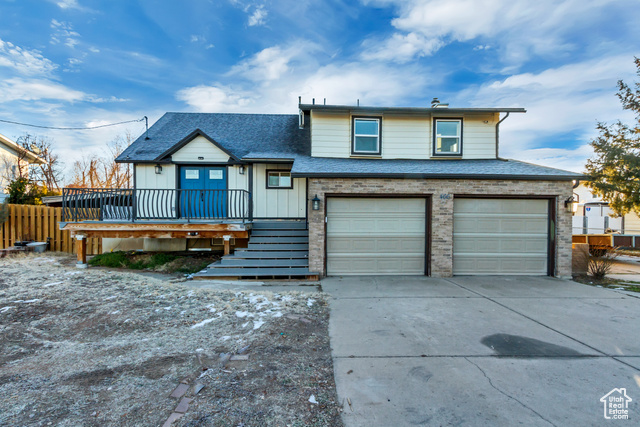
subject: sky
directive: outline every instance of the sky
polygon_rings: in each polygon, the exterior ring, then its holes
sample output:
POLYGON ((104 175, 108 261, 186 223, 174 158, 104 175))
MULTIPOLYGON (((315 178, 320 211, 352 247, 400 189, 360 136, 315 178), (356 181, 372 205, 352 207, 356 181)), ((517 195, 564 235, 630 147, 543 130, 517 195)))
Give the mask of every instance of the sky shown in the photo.
MULTIPOLYGON (((151 125, 167 111, 200 112, 297 113, 298 95, 306 103, 324 100, 329 104, 412 107, 428 107, 435 96, 452 107, 526 107, 527 114, 513 114, 501 125, 500 156, 580 172, 591 153, 589 142, 596 134, 596 122, 632 121, 633 116, 622 109, 616 96, 617 80, 638 81, 633 59, 640 54, 640 0, 266 0, 262 1, 228 0, 0 0, 0 120, 58 127, 88 127, 148 117, 151 125)), ((103 151, 108 142, 128 131, 136 137, 144 132, 144 121, 82 132, 37 129, 0 122, 0 133, 14 139, 26 133, 51 138, 69 173, 75 159, 103 151)))

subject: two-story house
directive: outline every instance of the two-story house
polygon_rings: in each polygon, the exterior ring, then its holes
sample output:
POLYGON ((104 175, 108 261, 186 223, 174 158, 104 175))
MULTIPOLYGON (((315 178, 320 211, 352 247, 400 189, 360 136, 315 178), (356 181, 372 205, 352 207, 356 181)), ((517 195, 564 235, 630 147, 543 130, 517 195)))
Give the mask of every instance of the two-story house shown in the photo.
POLYGON ((299 104, 299 115, 167 113, 121 154, 117 161, 134 163, 134 188, 87 195, 88 190, 66 189, 68 223, 63 225, 81 240, 85 236, 136 238, 140 249, 185 249, 196 246, 202 249, 223 245, 228 255, 199 274, 203 277, 299 277, 304 276, 390 274, 445 276, 483 274, 513 274, 567 276, 571 275, 571 198, 574 181, 582 178, 580 174, 499 158, 499 125, 509 114, 526 112, 520 108, 452 108, 434 101, 430 108, 396 108, 333 105, 299 104))

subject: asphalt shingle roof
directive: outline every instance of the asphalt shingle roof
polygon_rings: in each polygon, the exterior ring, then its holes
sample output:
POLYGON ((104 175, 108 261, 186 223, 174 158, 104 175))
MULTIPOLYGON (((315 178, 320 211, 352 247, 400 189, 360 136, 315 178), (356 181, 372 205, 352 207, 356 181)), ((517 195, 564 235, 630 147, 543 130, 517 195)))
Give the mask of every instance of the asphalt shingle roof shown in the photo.
POLYGON ((159 161, 163 155, 192 133, 199 129, 236 157, 241 158, 250 152, 258 152, 264 154, 277 153, 279 157, 292 157, 310 152, 310 132, 308 126, 304 129, 298 129, 298 115, 264 114, 193 113, 167 113, 149 128, 149 140, 145 139, 145 133, 135 141, 119 156, 117 160, 127 162, 148 162, 159 161))
POLYGON ((445 178, 560 180, 585 179, 582 174, 512 160, 498 159, 476 160, 444 159, 414 160, 338 158, 310 157, 310 133, 309 126, 299 130, 298 115, 261 114, 196 113, 167 113, 148 129, 150 139, 146 140, 144 134, 131 144, 116 160, 127 162, 160 162, 167 154, 196 130, 203 132, 233 156, 240 159, 280 159, 295 160, 292 170, 293 175, 299 177, 374 177, 401 178, 445 178))
POLYGON ((325 158, 304 156, 296 159, 292 169, 292 175, 299 177, 370 177, 374 176, 392 178, 451 178, 498 179, 567 180, 583 179, 584 175, 567 171, 532 164, 514 160, 498 159, 476 160, 441 159, 419 160, 368 159, 336 158, 325 158))

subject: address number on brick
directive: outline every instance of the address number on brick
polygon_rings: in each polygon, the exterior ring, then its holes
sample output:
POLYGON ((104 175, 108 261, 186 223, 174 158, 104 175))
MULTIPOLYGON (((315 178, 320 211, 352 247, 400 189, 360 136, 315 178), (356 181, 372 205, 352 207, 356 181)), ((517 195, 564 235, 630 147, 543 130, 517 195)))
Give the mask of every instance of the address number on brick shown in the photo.
POLYGON ((440 194, 440 199, 451 199, 452 197, 452 195, 450 194, 440 194))

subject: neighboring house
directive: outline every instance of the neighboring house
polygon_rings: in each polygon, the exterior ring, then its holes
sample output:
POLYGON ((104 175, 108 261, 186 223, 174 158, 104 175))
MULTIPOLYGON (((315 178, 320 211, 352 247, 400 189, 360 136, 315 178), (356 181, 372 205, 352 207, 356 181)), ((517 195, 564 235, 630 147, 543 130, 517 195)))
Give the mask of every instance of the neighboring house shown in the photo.
MULTIPOLYGON (((134 163, 134 188, 129 211, 121 218, 77 217, 65 227, 77 236, 142 237, 141 247, 159 249, 158 241, 150 242, 149 237, 172 237, 170 247, 184 249, 199 240, 209 246, 224 242, 229 247, 235 240, 237 251, 200 274, 205 277, 260 277, 393 274, 444 276, 482 274, 571 275, 571 199, 574 182, 581 174, 499 158, 499 124, 511 113, 525 113, 523 108, 450 108, 435 101, 430 108, 400 108, 299 104, 299 115, 167 113, 121 154, 116 161, 134 163)), ((81 189, 65 190, 64 197, 71 200, 81 189)))
POLYGON ((578 187, 574 189, 574 201, 573 234, 602 234, 608 232, 613 232, 625 234, 640 235, 640 218, 635 212, 631 212, 621 217, 616 217, 606 201, 599 197, 594 196, 591 191, 583 182, 578 187))
POLYGON ((43 161, 34 153, 21 147, 16 143, 4 135, 0 134, 0 203, 8 196, 6 192, 7 185, 14 179, 22 175, 28 175, 28 164, 39 164, 43 161))

